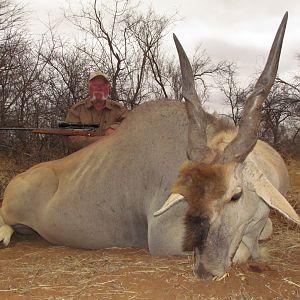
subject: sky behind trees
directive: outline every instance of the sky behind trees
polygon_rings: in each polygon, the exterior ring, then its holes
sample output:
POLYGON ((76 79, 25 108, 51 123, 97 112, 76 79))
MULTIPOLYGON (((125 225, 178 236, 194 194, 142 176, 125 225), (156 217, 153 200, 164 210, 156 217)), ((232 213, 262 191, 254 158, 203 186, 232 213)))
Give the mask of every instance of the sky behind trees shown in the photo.
MULTIPOLYGON (((300 0, 254 0, 250 1, 242 0, 148 0, 141 1, 131 0, 133 6, 137 5, 138 9, 146 12, 150 6, 160 15, 171 16, 176 20, 164 40, 164 50, 177 56, 172 37, 173 32, 177 35, 187 53, 191 58, 197 46, 201 45, 201 49, 205 49, 208 57, 215 63, 224 60, 236 63, 237 67, 237 78, 242 85, 247 86, 261 71, 266 61, 267 56, 277 29, 285 12, 289 11, 289 18, 283 46, 278 75, 287 81, 299 74, 300 61, 296 58, 300 51, 300 34, 298 28, 300 28, 300 0)), ((80 7, 93 3, 93 0, 54 0, 50 1, 30 0, 18 0, 23 2, 30 11, 30 22, 32 31, 38 34, 46 32, 48 24, 55 25, 58 32, 72 39, 78 38, 78 31, 75 31, 73 26, 64 19, 63 13, 70 5, 73 11, 80 11, 80 7)), ((218 91, 212 91, 210 97, 212 105, 212 110, 226 112, 226 106, 223 105, 218 91)), ((110 5, 113 11, 115 0, 98 0, 98 4, 110 5)))
MULTIPOLYGON (((213 60, 220 60, 224 59, 236 62, 239 66, 241 79, 247 81, 264 63, 276 31, 285 11, 289 11, 289 19, 282 54, 279 73, 282 77, 294 75, 299 69, 299 63, 296 58, 300 48, 300 0, 294 0, 254 0, 250 1, 242 0, 158 0, 142 1, 138 7, 142 10, 146 10, 150 5, 158 14, 175 15, 178 21, 174 24, 173 29, 166 38, 166 48, 175 53, 175 49, 171 35, 172 32, 176 33, 188 53, 193 53, 194 48, 200 43, 207 53, 213 60)), ((68 1, 62 0, 41 1, 37 0, 24 0, 31 12, 31 20, 33 31, 39 33, 47 29, 42 23, 47 24, 49 19, 52 24, 61 22, 63 14, 62 10, 68 8, 68 1)), ((72 35, 72 27, 64 22, 58 26, 60 31, 72 35)), ((71 6, 80 8, 80 3, 85 5, 91 1, 88 0, 71 0, 71 6)), ((99 3, 113 3, 113 1, 99 1, 99 3)))

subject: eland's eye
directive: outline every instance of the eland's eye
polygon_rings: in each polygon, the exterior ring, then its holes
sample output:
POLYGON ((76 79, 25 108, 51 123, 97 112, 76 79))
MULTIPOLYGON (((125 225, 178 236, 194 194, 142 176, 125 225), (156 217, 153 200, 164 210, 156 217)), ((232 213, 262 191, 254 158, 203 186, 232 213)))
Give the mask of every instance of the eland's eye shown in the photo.
POLYGON ((233 195, 231 199, 231 201, 233 201, 234 202, 239 200, 242 195, 242 191, 240 191, 240 192, 233 195))

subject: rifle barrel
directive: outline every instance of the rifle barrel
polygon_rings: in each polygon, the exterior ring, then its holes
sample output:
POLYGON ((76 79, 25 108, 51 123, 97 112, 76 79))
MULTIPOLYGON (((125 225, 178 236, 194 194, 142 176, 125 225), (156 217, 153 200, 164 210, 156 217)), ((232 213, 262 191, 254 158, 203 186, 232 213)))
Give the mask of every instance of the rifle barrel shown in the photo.
POLYGON ((100 126, 100 124, 98 123, 80 123, 70 122, 62 121, 58 121, 58 127, 61 128, 69 128, 78 129, 95 128, 99 128, 100 126))
POLYGON ((22 128, 12 127, 10 128, 0 128, 0 130, 11 131, 30 131, 31 133, 38 134, 60 135, 63 136, 87 136, 91 137, 95 136, 99 136, 102 135, 94 130, 96 129, 92 127, 76 128, 69 127, 65 128, 22 128))
POLYGON ((19 131, 17 130, 22 131, 31 131, 36 129, 38 128, 24 128, 14 127, 11 127, 7 128, 0 128, 0 130, 15 131, 19 131))
MULTIPOLYGON (((72 122, 58 121, 58 129, 62 128, 69 129, 87 129, 85 130, 100 128, 100 124, 98 123, 78 123, 72 122)), ((0 128, 0 130, 15 131, 28 131, 37 130, 42 129, 40 130, 53 129, 57 129, 55 128, 44 128, 18 127, 7 127, 5 128, 0 128)))

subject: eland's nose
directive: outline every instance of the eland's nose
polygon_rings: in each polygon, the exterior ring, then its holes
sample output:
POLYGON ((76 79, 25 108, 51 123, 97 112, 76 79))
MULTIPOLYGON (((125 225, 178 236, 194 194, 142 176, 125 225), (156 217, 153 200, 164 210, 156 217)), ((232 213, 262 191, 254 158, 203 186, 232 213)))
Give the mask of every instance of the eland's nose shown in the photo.
POLYGON ((202 263, 196 263, 193 267, 193 271, 195 275, 196 276, 201 279, 208 280, 209 280, 213 279, 213 275, 208 271, 207 271, 202 263))

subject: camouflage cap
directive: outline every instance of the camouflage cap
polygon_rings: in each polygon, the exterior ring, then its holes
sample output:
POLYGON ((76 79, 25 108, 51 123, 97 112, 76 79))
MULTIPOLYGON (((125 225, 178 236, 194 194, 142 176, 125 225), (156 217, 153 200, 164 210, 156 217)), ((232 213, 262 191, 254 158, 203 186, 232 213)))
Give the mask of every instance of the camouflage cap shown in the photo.
POLYGON ((109 82, 110 80, 109 76, 106 74, 100 71, 95 71, 97 72, 91 72, 89 77, 89 81, 98 76, 102 76, 103 77, 109 82))

